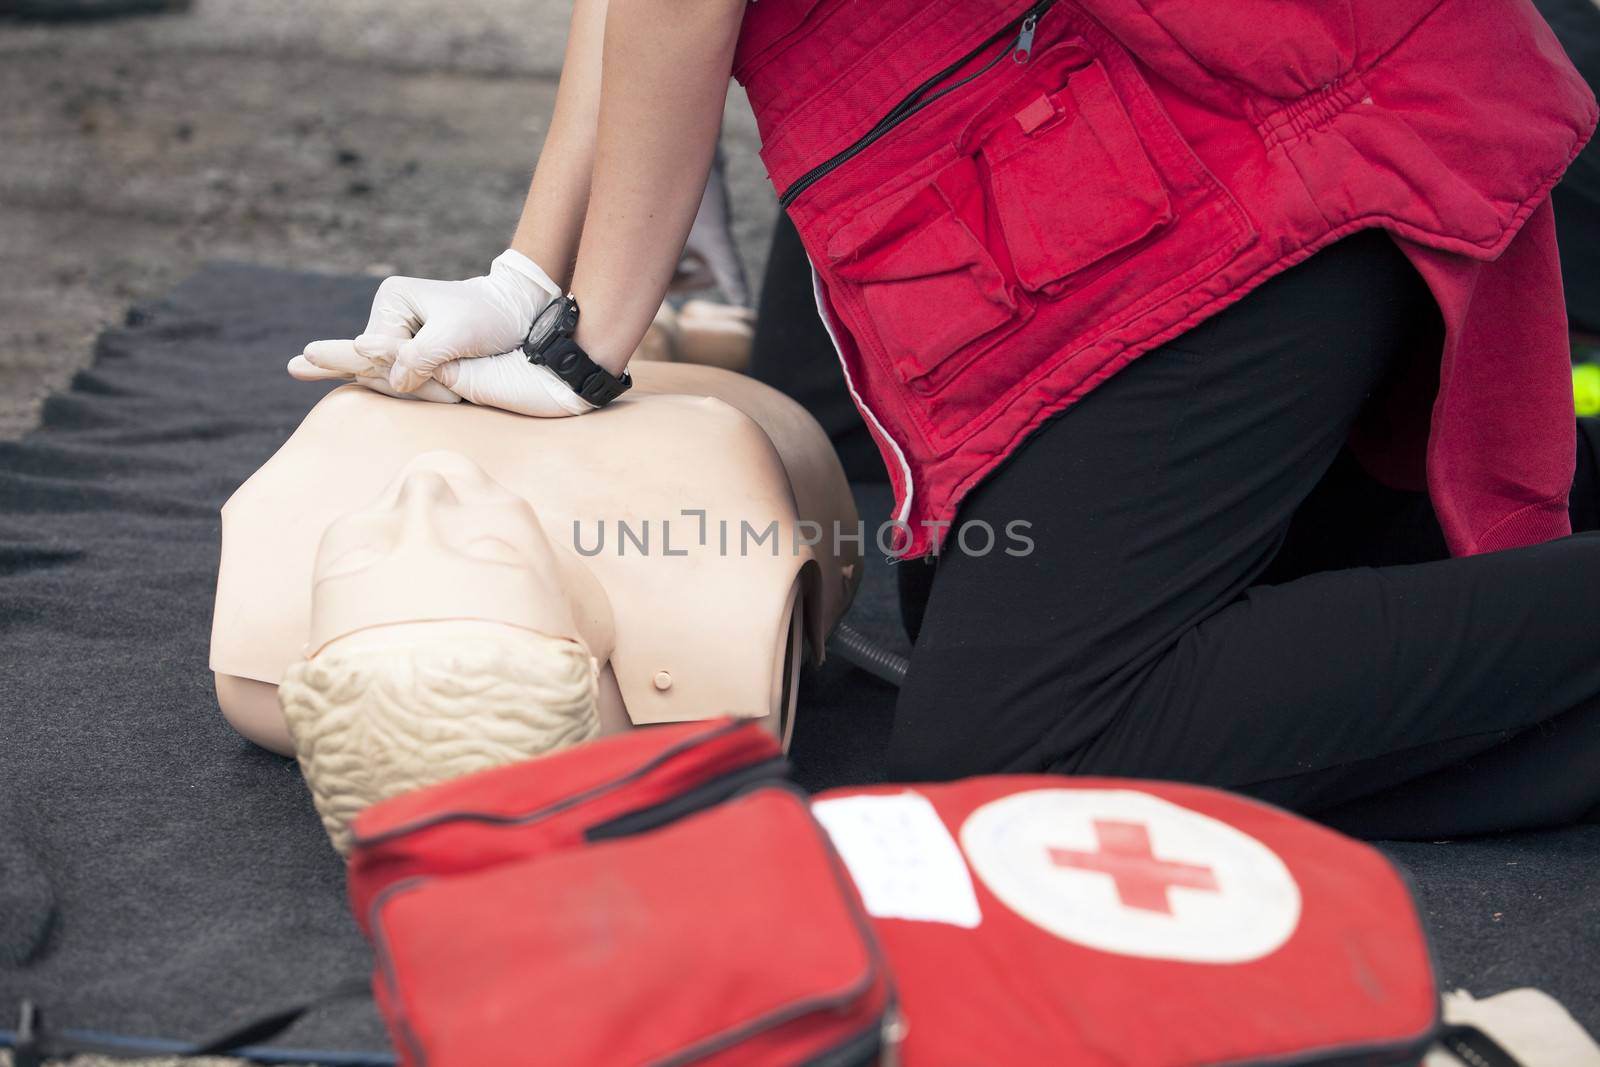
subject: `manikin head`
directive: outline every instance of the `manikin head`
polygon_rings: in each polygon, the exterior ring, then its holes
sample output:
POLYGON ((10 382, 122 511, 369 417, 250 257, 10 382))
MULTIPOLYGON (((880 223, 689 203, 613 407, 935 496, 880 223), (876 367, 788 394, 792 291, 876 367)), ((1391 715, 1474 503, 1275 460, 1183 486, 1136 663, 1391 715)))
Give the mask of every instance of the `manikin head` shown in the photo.
POLYGON ((370 506, 351 512, 328 526, 316 555, 308 658, 287 670, 278 697, 313 798, 336 849, 348 849, 350 823, 361 809, 385 797, 585 741, 598 732, 596 665, 574 622, 555 554, 527 501, 501 487, 473 462, 453 452, 432 452, 411 461, 370 506))

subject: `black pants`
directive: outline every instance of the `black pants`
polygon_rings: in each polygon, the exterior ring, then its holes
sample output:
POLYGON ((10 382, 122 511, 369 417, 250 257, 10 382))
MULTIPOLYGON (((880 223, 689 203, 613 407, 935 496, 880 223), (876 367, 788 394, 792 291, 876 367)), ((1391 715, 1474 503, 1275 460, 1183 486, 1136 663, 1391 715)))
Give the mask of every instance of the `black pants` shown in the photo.
MULTIPOLYGON (((1228 787, 1307 812, 1367 837, 1438 837, 1571 822, 1600 805, 1600 534, 1584 534, 1524 549, 1449 560, 1425 497, 1378 487, 1341 450, 1362 403, 1402 357, 1438 352, 1440 321, 1428 290, 1385 234, 1373 230, 1333 245, 1165 347, 1148 353, 1038 431, 966 500, 957 523, 1030 521, 1031 554, 970 555, 948 548, 935 567, 901 565, 903 588, 917 634, 909 678, 899 698, 889 760, 892 778, 915 780, 1000 771, 1050 771, 1173 779, 1228 787)), ((1587 426, 1576 519, 1593 526, 1595 431, 1587 426)))

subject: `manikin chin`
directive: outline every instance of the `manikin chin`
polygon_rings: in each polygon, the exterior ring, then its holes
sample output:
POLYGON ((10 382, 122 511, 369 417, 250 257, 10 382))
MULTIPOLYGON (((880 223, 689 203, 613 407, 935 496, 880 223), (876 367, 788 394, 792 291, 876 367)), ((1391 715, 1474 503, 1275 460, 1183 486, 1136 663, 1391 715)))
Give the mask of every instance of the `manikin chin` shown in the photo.
POLYGON ((581 419, 537 420, 482 408, 397 401, 351 386, 330 393, 275 456, 235 493, 223 510, 223 547, 210 657, 221 710, 237 730, 260 745, 297 755, 334 846, 347 847, 350 822, 363 807, 388 796, 637 726, 729 714, 761 719, 785 742, 791 725, 801 657, 816 654, 856 588, 859 541, 817 538, 815 530, 856 532, 857 516, 841 471, 822 430, 791 401, 747 378, 699 366, 646 365, 629 397, 581 419), (775 535, 753 543, 718 533, 746 528, 775 535), (617 536, 621 525, 653 534, 647 543, 617 536))

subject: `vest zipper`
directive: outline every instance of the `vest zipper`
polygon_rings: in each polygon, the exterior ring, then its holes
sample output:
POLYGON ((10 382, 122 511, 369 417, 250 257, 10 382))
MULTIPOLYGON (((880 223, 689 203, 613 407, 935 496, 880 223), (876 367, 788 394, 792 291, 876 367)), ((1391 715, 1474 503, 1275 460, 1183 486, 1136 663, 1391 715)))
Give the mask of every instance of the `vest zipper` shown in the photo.
POLYGON ((796 179, 779 198, 780 207, 787 209, 799 195, 816 182, 858 154, 898 125, 944 96, 966 85, 989 71, 1008 56, 1017 64, 1026 63, 1030 57, 1038 20, 1057 0, 1037 0, 1027 10, 997 31, 977 47, 927 80, 900 101, 858 140, 796 179), (939 84, 1010 36, 1010 45, 995 53, 980 69, 940 89, 939 84))

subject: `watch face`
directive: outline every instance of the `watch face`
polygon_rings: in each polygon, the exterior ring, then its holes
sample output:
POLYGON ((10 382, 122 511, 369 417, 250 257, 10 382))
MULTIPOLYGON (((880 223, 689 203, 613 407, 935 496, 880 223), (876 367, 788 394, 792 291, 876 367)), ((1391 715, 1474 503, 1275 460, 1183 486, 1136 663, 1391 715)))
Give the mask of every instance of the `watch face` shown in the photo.
POLYGON ((550 303, 535 320, 528 336, 527 345, 535 352, 543 351, 560 324, 565 308, 565 301, 558 298, 550 303))

